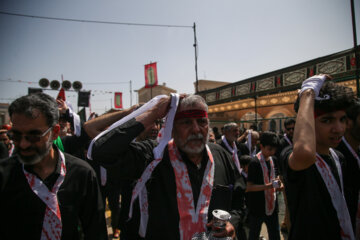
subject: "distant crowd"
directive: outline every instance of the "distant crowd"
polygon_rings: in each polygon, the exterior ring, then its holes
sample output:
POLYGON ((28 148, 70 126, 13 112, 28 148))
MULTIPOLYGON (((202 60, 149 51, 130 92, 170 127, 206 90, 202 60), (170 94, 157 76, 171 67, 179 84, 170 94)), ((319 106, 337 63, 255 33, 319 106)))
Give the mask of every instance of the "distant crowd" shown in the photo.
POLYGON ((55 99, 44 93, 36 93, 20 97, 12 102, 9 107, 10 122, 0 128, 0 239, 161 239, 224 239, 257 240, 261 239, 280 240, 280 232, 286 233, 288 240, 325 239, 353 240, 360 239, 360 101, 350 88, 334 83, 329 75, 314 75, 303 82, 294 106, 296 115, 288 117, 284 122, 284 132, 258 131, 256 124, 247 129, 241 128, 237 122, 229 122, 220 127, 212 127, 208 115, 208 105, 200 95, 176 94, 157 96, 145 104, 133 106, 128 109, 98 116, 93 113, 85 123, 73 110, 62 93, 55 99), (105 217, 105 210, 108 206, 111 212, 112 235, 108 234, 105 217), (284 198, 285 214, 280 220, 278 198, 284 198), (268 236, 261 236, 262 224, 266 225, 268 236))

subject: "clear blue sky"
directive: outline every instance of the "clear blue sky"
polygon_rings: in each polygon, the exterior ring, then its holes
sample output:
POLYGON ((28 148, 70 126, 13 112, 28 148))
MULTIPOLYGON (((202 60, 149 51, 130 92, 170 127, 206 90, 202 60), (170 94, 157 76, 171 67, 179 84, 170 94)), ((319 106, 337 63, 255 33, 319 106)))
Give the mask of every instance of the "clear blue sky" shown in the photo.
MULTIPOLYGON (((108 0, 104 1, 84 0, 66 0, 58 1, 36 0, 1 0, 0 11, 38 16, 116 22, 191 26, 196 22, 199 51, 198 64, 198 73, 199 79, 233 82, 238 81, 353 47, 350 0, 184 0, 180 1, 158 0, 108 0)), ((144 64, 157 61, 159 84, 165 82, 168 87, 175 89, 180 93, 193 93, 195 77, 193 38, 193 28, 168 28, 116 25, 59 21, 11 16, 0 14, 0 102, 9 102, 13 99, 27 93, 27 87, 39 87, 37 83, 14 83, 3 81, 8 79, 29 82, 36 82, 43 77, 60 80, 62 75, 72 82, 76 80, 83 82, 83 90, 92 90, 93 95, 91 99, 92 111, 100 113, 110 109, 114 94, 107 92, 123 91, 123 101, 125 109, 130 106, 130 79, 132 83, 132 89, 137 90, 144 86, 144 64), (118 84, 104 84, 109 82, 115 82, 118 84)), ((356 12, 358 44, 360 40, 360 2, 356 0, 356 12)), ((77 93, 67 92, 67 98, 77 110, 77 93)), ((137 93, 132 93, 132 103, 137 104, 137 93)), ((54 97, 57 93, 53 91, 45 91, 54 97)))

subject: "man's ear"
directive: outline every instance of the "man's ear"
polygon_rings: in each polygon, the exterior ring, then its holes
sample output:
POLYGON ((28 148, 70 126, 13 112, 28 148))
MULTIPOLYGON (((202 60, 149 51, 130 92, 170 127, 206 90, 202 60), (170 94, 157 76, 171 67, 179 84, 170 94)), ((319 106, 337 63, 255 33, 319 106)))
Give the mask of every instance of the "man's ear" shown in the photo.
POLYGON ((57 124, 53 126, 52 133, 53 133, 52 136, 53 140, 57 139, 60 133, 60 126, 61 125, 57 124))

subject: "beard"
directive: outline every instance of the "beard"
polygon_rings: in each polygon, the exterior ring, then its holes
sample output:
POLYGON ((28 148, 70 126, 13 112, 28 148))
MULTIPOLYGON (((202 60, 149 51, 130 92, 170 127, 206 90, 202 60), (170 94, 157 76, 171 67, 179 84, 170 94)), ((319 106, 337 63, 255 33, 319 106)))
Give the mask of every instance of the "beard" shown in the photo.
POLYGON ((199 133, 199 134, 190 135, 185 141, 183 141, 179 139, 176 141, 176 145, 184 152, 188 154, 197 154, 201 153, 204 149, 205 147, 205 143, 208 142, 208 134, 205 139, 203 135, 204 134, 199 133), (190 140, 200 140, 202 141, 201 145, 196 147, 192 147, 188 145, 190 140))
MULTIPOLYGON (((15 154, 17 154, 19 161, 25 165, 34 165, 38 163, 47 155, 48 155, 52 147, 52 141, 47 141, 44 146, 40 147, 41 148, 37 147, 31 146, 26 149, 21 149, 17 147, 15 149, 15 154), (35 151, 36 153, 32 155, 26 156, 21 154, 21 151, 35 151)), ((49 140, 51 139, 49 136, 49 140)))

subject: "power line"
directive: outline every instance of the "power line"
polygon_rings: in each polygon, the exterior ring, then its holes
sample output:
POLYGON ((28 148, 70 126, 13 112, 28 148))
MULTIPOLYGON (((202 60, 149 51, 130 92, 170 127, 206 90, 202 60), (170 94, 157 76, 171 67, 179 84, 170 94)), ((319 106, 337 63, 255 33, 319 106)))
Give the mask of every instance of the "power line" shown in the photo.
POLYGON ((51 20, 64 21, 80 22, 87 23, 109 24, 120 25, 140 26, 151 27, 167 27, 186 28, 193 28, 193 26, 177 25, 154 24, 135 23, 117 22, 105 21, 85 20, 79 19, 61 18, 49 17, 30 15, 22 14, 6 12, 0 11, 0 14, 15 16, 24 17, 34 18, 51 20))

